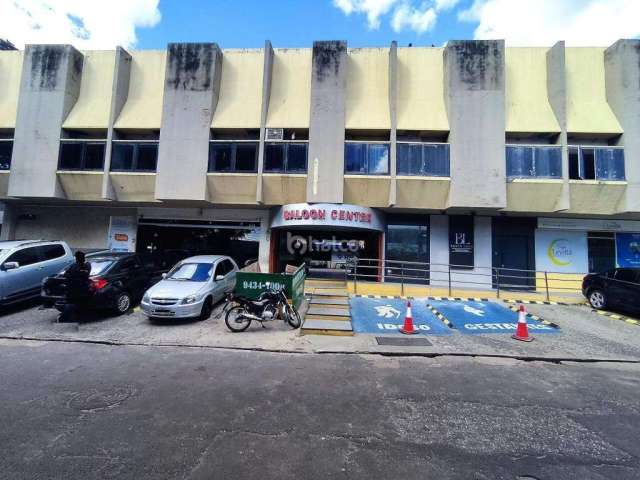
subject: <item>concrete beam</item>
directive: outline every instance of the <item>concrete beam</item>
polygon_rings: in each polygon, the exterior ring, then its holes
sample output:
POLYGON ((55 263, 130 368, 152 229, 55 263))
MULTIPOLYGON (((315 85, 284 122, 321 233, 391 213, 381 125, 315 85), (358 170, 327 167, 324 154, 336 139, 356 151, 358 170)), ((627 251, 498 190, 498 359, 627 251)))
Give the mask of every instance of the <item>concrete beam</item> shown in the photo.
POLYGON ((640 149, 640 40, 619 40, 607 49, 604 54, 605 70, 605 83, 607 100, 623 129, 625 133, 621 136, 620 143, 624 145, 625 163, 625 172, 627 183, 626 192, 618 207, 619 213, 636 213, 640 212, 640 149))
POLYGON ((110 109, 108 130, 107 133, 107 144, 105 150, 105 155, 104 172, 102 188, 102 197, 108 200, 117 200, 117 196, 115 192, 109 175, 112 147, 112 142, 114 138, 114 124, 126 102, 128 97, 131 67, 132 58, 130 54, 121 47, 117 47, 116 51, 114 75, 112 86, 112 100, 110 109))
POLYGON ((451 184, 448 207, 504 209, 507 205, 505 147, 505 49, 503 40, 481 41, 450 41, 444 50, 445 101, 450 127, 451 184))
POLYGON ((565 45, 565 41, 560 41, 550 48, 546 54, 547 76, 547 89, 549 102, 560 127, 561 131, 556 144, 560 145, 562 149, 562 169, 563 187, 555 207, 555 211, 562 211, 570 209, 570 193, 569 178, 567 120, 567 99, 566 76, 565 45))
POLYGON ((392 41, 389 52, 389 67, 388 72, 389 78, 388 82, 389 86, 389 98, 390 130, 390 175, 389 206, 394 206, 396 203, 396 194, 397 188, 396 184, 397 162, 397 109, 398 87, 398 66, 397 41, 392 41))
POLYGON ((172 43, 168 45, 160 138, 156 182, 156 200, 208 200, 206 175, 207 169, 211 121, 217 104, 220 87, 222 53, 216 43, 172 43))
POLYGON ((263 184, 262 179, 264 160, 266 124, 270 100, 274 57, 274 52, 271 43, 267 40, 264 47, 263 81, 262 88, 262 98, 260 124, 260 139, 258 155, 257 176, 256 199, 257 203, 263 203, 263 184))
POLYGON ((83 55, 70 45, 27 45, 25 49, 14 140, 8 195, 12 197, 35 198, 65 198, 65 193, 57 178, 57 172, 62 124, 78 99, 83 67, 83 55))
POLYGON ((307 190, 307 202, 343 203, 343 198, 345 120, 345 102, 347 55, 347 43, 343 41, 322 41, 313 43, 309 140, 307 190))

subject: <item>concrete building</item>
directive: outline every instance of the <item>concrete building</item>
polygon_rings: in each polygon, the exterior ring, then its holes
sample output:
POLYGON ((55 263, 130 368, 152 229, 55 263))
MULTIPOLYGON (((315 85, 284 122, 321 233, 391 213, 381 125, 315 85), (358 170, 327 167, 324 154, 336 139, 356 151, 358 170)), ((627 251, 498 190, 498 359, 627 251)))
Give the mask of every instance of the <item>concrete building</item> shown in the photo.
POLYGON ((268 41, 262 49, 224 50, 214 43, 168 45, 167 51, 79 51, 69 45, 29 45, 22 51, 0 51, 0 199, 5 203, 2 238, 57 238, 83 249, 117 248, 147 252, 163 249, 193 252, 229 253, 241 263, 258 259, 263 270, 281 271, 286 264, 307 262, 315 273, 328 274, 347 258, 361 257, 361 274, 372 280, 418 277, 421 282, 444 281, 452 270, 456 282, 469 286, 536 285, 533 270, 575 274, 640 263, 640 40, 621 40, 607 48, 571 48, 560 42, 549 48, 509 48, 500 40, 450 42, 444 47, 349 48, 345 41, 318 41, 309 49, 274 48, 268 41), (409 263, 391 263, 379 268, 378 260, 431 263, 430 271, 411 269, 409 263))

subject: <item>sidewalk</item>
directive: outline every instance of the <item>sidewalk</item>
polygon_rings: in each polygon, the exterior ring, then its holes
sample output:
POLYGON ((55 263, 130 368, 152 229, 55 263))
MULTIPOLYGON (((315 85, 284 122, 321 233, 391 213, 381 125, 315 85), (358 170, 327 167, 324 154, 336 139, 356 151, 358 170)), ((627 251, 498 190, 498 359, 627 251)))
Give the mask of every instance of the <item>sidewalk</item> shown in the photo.
MULTIPOLYGON (((462 335, 457 332, 447 336, 419 335, 410 338, 427 338, 431 346, 381 346, 376 339, 381 335, 357 334, 352 337, 342 337, 307 335, 303 336, 280 321, 268 322, 265 329, 254 323, 247 332, 233 333, 228 331, 221 315, 222 305, 217 305, 212 317, 205 321, 167 321, 152 323, 138 310, 120 317, 102 319, 93 317, 78 325, 53 323, 58 312, 34 308, 13 312, 0 317, 0 338, 107 343, 111 344, 177 346, 256 350, 301 353, 331 353, 438 356, 445 355, 493 356, 534 360, 617 361, 640 362, 640 327, 596 314, 585 306, 531 305, 527 307, 530 312, 560 325, 562 333, 553 335, 540 335, 531 343, 518 342, 505 334, 462 335)), ((405 338, 394 334, 395 338, 405 338)))

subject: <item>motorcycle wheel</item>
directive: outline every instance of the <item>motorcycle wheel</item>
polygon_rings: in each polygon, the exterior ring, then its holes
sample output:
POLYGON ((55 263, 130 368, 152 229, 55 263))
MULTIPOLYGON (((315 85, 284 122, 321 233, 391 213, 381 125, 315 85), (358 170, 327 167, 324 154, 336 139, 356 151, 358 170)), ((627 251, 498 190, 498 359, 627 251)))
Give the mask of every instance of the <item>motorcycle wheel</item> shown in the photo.
POLYGON ((284 312, 285 318, 287 322, 292 328, 296 329, 300 327, 302 322, 301 323, 301 318, 297 310, 291 305, 287 303, 284 307, 284 312))
POLYGON ((233 332, 240 332, 244 331, 249 327, 251 323, 251 319, 244 316, 245 311, 243 307, 238 305, 233 307, 227 311, 225 318, 225 323, 227 327, 233 332))

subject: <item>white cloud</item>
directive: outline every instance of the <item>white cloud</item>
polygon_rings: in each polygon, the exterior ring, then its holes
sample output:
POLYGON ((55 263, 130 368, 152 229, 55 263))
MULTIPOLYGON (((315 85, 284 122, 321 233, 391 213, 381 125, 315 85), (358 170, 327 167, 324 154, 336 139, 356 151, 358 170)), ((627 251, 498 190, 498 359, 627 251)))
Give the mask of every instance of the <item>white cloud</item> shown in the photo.
POLYGON ((388 13, 394 5, 398 3, 399 0, 333 0, 334 5, 343 11, 346 15, 350 15, 352 13, 361 13, 366 15, 369 28, 376 29, 380 27, 380 17, 388 13))
POLYGON ((136 28, 152 27, 160 21, 161 15, 158 8, 159 0, 110 0, 106 1, 90 0, 0 0, 0 36, 9 39, 19 48, 23 48, 25 44, 50 43, 68 43, 82 49, 111 49, 118 45, 129 47, 137 43, 136 28))
POLYGON ((347 15, 356 14, 366 15, 369 28, 374 30, 380 28, 381 18, 392 12, 390 24, 394 31, 399 32, 409 28, 419 34, 429 30, 436 24, 437 12, 452 9, 460 0, 434 0, 422 1, 417 7, 412 0, 333 0, 333 4, 347 15))
POLYGON ((472 6, 459 14, 459 20, 479 23, 474 35, 478 39, 505 39, 509 45, 551 45, 560 40, 565 40, 568 45, 581 46, 608 46, 620 38, 632 38, 640 36, 640 0, 475 0, 472 6))
POLYGON ((409 28, 419 34, 427 31, 435 25, 437 16, 434 8, 430 8, 423 6, 422 9, 413 7, 407 3, 402 3, 394 12, 391 24, 394 31, 399 32, 407 28, 409 28))

